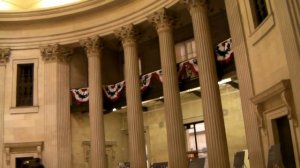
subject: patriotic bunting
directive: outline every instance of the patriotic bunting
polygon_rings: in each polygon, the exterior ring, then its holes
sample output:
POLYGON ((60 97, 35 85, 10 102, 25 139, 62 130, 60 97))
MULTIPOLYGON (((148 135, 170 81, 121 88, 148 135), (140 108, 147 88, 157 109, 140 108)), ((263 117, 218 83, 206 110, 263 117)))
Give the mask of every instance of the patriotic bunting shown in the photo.
POLYGON ((163 71, 159 70, 157 71, 156 71, 146 74, 141 77, 141 91, 144 92, 149 86, 152 80, 155 79, 161 82, 162 82, 162 72, 163 71))
MULTIPOLYGON (((184 79, 192 79, 198 77, 198 70, 197 59, 193 58, 186 61, 182 62, 178 64, 178 75, 179 81, 180 81, 184 79)), ((217 45, 215 49, 216 60, 222 64, 226 64, 232 61, 233 59, 232 42, 231 38, 224 41, 217 45)), ((113 85, 107 85, 103 86, 103 91, 105 95, 110 101, 114 102, 120 99, 124 91, 125 87, 125 80, 120 82, 113 85)), ((143 93, 150 85, 152 80, 154 79, 163 82, 162 71, 158 70, 141 76, 141 92, 143 93)), ((80 88, 78 89, 71 89, 72 95, 74 99, 75 99, 77 104, 80 104, 88 101, 89 99, 89 89, 87 88, 80 88)))
POLYGON ((104 89, 105 94, 108 99, 114 102, 118 100, 121 96, 125 87, 125 81, 122 81, 118 83, 113 85, 107 85, 103 87, 104 89))
POLYGON ((179 80, 188 79, 190 79, 198 77, 198 70, 197 59, 195 58, 191 59, 190 59, 186 61, 179 63, 179 67, 178 74, 179 80))
POLYGON ((231 61, 233 58, 234 57, 232 47, 232 42, 231 38, 228 39, 218 44, 215 49, 215 54, 217 58, 217 61, 223 64, 225 64, 231 61))
POLYGON ((79 106, 80 104, 88 101, 89 99, 89 88, 81 88, 77 89, 71 89, 71 92, 76 101, 76 102, 79 106))

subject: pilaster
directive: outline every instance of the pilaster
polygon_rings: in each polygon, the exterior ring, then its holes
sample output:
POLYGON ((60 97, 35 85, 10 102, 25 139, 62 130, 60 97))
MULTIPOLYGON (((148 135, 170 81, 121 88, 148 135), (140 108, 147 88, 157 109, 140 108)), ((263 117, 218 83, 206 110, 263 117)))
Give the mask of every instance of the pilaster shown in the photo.
POLYGON ((69 94, 70 86, 70 82, 69 78, 70 74, 69 67, 69 62, 72 50, 58 44, 50 45, 41 48, 41 54, 45 64, 45 108, 45 157, 44 161, 46 168, 71 168, 71 144, 70 101, 69 94))
POLYGON ((122 41, 124 51, 125 63, 125 71, 126 93, 127 110, 128 128, 129 144, 129 148, 130 168, 147 168, 146 161, 145 141, 144 130, 143 113, 141 101, 140 83, 138 63, 138 55, 136 37, 137 34, 134 26, 132 24, 122 27, 115 31, 115 35, 122 41))
POLYGON ((9 60, 10 56, 10 49, 8 48, 0 48, 0 167, 4 167, 3 163, 4 141, 4 118, 5 100, 5 91, 6 71, 6 64, 9 60))
MULTIPOLYGON (((285 1, 274 1, 274 8, 276 12, 273 16, 277 17, 279 29, 280 29, 281 36, 288 67, 290 80, 292 85, 293 97, 295 101, 300 100, 300 78, 299 74, 300 60, 300 5, 299 0, 289 0, 285 1)), ((300 119, 300 103, 296 102, 295 106, 296 114, 299 121, 300 119)), ((300 152, 300 132, 297 132, 298 140, 298 149, 300 152)))
POLYGON ((233 43, 233 48, 234 52, 237 57, 235 57, 235 63, 237 71, 237 75, 239 80, 240 95, 243 113, 246 135, 248 152, 250 164, 251 167, 260 168, 264 168, 264 161, 263 148, 261 140, 260 133, 258 127, 258 122, 255 114, 257 110, 250 100, 254 95, 254 90, 252 82, 251 72, 249 64, 248 52, 246 44, 245 34, 243 28, 238 1, 236 0, 225 0, 226 9, 229 25, 231 36, 233 43))
POLYGON ((224 121, 222 108, 219 88, 214 55, 213 50, 211 34, 210 30, 209 23, 207 8, 205 1, 195 0, 191 1, 183 0, 182 3, 187 4, 192 20, 197 55, 199 71, 199 77, 201 89, 203 108, 205 128, 206 139, 208 151, 208 159, 210 167, 226 168, 230 167, 229 163, 229 159, 227 142, 224 121))
POLYGON ((187 168, 188 164, 187 162, 187 158, 185 140, 185 136, 183 124, 183 117, 182 115, 179 89, 176 65, 175 52, 173 36, 172 27, 173 20, 171 16, 167 13, 166 9, 161 9, 156 12, 148 17, 148 21, 154 24, 157 30, 159 38, 160 52, 161 63, 163 76, 163 90, 165 110, 166 122, 168 144, 169 166, 171 168, 187 168))
POLYGON ((91 138, 91 168, 107 168, 106 161, 105 140, 104 124, 103 113, 103 106, 102 87, 101 64, 101 59, 102 53, 101 51, 102 47, 102 43, 101 39, 97 36, 89 38, 80 41, 80 43, 85 49, 87 54, 88 60, 88 69, 89 91, 89 111, 91 138))

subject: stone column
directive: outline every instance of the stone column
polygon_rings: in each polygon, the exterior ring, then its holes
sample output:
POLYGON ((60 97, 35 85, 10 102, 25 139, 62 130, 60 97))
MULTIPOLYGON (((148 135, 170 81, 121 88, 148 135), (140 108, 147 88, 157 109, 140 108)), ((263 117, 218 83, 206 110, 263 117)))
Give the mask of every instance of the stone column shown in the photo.
POLYGON ((101 67, 101 60, 102 52, 101 54, 102 43, 98 36, 94 37, 83 40, 80 41, 80 44, 85 47, 87 53, 88 61, 88 70, 89 92, 89 110, 91 143, 91 158, 90 162, 91 168, 107 168, 106 161, 105 138, 104 128, 103 109, 102 84, 101 67))
POLYGON ((166 121, 167 135, 168 144, 169 164, 169 168, 187 168, 188 164, 185 141, 185 135, 184 131, 183 120, 178 82, 178 78, 176 66, 175 50, 174 45, 172 26, 172 19, 167 13, 165 9, 161 9, 152 15, 148 17, 148 21, 154 24, 157 30, 159 38, 160 50, 160 54, 163 77, 163 90, 165 110, 166 121))
POLYGON ((45 140, 44 159, 45 167, 50 168, 72 168, 71 153, 71 144, 70 101, 70 86, 69 63, 70 57, 72 50, 57 44, 53 45, 49 45, 45 47, 41 47, 41 54, 45 63, 45 82, 44 86, 45 94, 45 105, 44 109, 45 115, 45 140))
POLYGON ((252 83, 251 70, 249 65, 248 54, 245 36, 240 11, 238 4, 238 0, 225 0, 226 8, 231 37, 233 42, 233 49, 236 56, 235 59, 235 63, 237 71, 237 75, 239 80, 240 95, 242 107, 246 135, 248 152, 250 164, 251 167, 260 168, 264 168, 264 160, 263 149, 262 144, 260 140, 260 131, 259 133, 257 118, 255 114, 256 109, 254 105, 250 100, 250 98, 254 97, 254 89, 252 83))
POLYGON ((145 141, 143 119, 141 99, 140 83, 138 61, 138 57, 136 37, 136 32, 133 25, 128 25, 119 29, 114 32, 116 36, 121 39, 124 51, 125 63, 125 71, 126 93, 127 110, 128 128, 129 144, 129 148, 130 168, 147 168, 146 161, 145 141))
POLYGON ((4 120, 5 102, 5 90, 6 67, 6 63, 8 62, 10 55, 10 49, 8 48, 0 48, 0 167, 4 167, 3 162, 3 157, 4 145, 3 147, 4 139, 4 120))
POLYGON ((230 168, 227 143, 224 122, 219 88, 214 55, 211 34, 209 24, 208 14, 207 7, 205 1, 201 0, 182 0, 182 4, 183 3, 187 4, 192 20, 194 35, 195 42, 196 46, 196 52, 198 61, 199 73, 199 77, 202 97, 204 118, 206 138, 208 154, 209 167, 224 168, 230 168))

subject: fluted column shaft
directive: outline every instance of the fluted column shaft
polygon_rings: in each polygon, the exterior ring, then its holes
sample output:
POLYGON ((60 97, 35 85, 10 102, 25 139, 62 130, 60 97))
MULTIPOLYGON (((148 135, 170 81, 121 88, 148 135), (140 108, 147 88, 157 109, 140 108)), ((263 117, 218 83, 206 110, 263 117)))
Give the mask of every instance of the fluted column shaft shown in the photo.
POLYGON ((160 54, 161 64, 163 76, 163 88, 164 102, 166 122, 167 134, 168 145, 169 165, 170 168, 187 168, 187 158, 185 140, 185 136, 183 124, 183 120, 178 82, 178 78, 176 66, 175 52, 171 20, 164 9, 155 13, 147 19, 155 25, 159 36, 160 54))
POLYGON ((63 47, 59 45, 51 45, 53 46, 48 46, 41 49, 42 56, 45 62, 45 90, 48 92, 45 95, 45 147, 44 151, 45 159, 44 163, 47 168, 72 168, 71 155, 71 141, 70 104, 69 93, 70 87, 69 72, 69 57, 72 51, 67 50, 63 47))
POLYGON ((3 162, 3 154, 4 132, 4 119, 5 101, 5 88, 6 68, 6 64, 9 59, 10 55, 10 49, 6 48, 0 48, 0 167, 4 167, 3 162))
POLYGON ((231 36, 233 43, 233 47, 234 52, 237 57, 235 57, 235 63, 237 71, 237 75, 239 80, 240 94, 241 101, 245 128, 247 142, 248 154, 251 167, 260 168, 264 168, 264 160, 263 149, 262 144, 260 140, 260 133, 258 127, 257 118, 255 114, 255 109, 256 111, 254 104, 250 100, 254 95, 254 89, 252 85, 252 81, 251 72, 249 65, 248 54, 241 17, 239 12, 240 10, 238 4, 238 0, 226 0, 225 2, 231 36))
POLYGON ((91 158, 90 162, 91 168, 107 168, 106 158, 105 141, 104 125, 103 112, 103 107, 102 86, 101 63, 101 54, 102 56, 101 47, 101 40, 97 37, 92 37, 94 38, 89 38, 80 42, 85 48, 87 52, 88 62, 88 70, 89 92, 89 116, 90 120, 91 142, 91 158))
POLYGON ((5 85, 6 69, 5 65, 1 64, 3 65, 0 64, 0 150, 0 167, 4 167, 3 162, 3 152, 4 134, 4 112, 5 94, 5 85))
POLYGON ((208 155, 209 167, 218 168, 230 168, 229 159, 227 143, 224 122, 219 88, 214 55, 213 50, 211 34, 209 24, 207 8, 206 4, 198 0, 193 1, 189 1, 188 5, 192 20, 198 62, 199 72, 199 77, 201 89, 205 127, 207 147, 208 151, 208 155))
POLYGON ((133 25, 127 25, 129 26, 123 27, 115 32, 116 36, 118 36, 122 41, 124 51, 125 69, 126 94, 127 110, 128 129, 129 143, 129 150, 130 168, 147 168, 146 161, 145 140, 144 131, 143 118, 141 100, 140 82, 139 73, 138 59, 137 44, 135 35, 135 31, 133 25))

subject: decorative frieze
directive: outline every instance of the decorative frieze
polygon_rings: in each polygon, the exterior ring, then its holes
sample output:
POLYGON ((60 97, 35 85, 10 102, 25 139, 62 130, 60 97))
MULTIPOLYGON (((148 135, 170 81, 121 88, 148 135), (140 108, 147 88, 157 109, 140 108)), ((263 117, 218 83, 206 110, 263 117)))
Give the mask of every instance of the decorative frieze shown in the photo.
POLYGON ((163 8, 152 14, 153 15, 148 16, 148 21, 153 24, 156 28, 158 32, 165 30, 169 30, 174 22, 174 17, 170 15, 165 8, 163 8))
POLYGON ((91 37, 84 39, 83 39, 79 41, 80 45, 84 47, 87 53, 88 58, 90 56, 99 56, 99 54, 96 54, 102 51, 101 50, 103 47, 103 43, 102 39, 98 36, 93 36, 95 37, 91 37))
POLYGON ((10 57, 10 53, 11 53, 9 48, 0 48, 0 64, 4 64, 8 62, 10 57))
POLYGON ((71 58, 71 54, 73 53, 73 50, 70 48, 63 46, 59 44, 52 44, 54 45, 43 46, 40 48, 42 57, 45 62, 59 61, 62 62, 69 62, 71 58))

